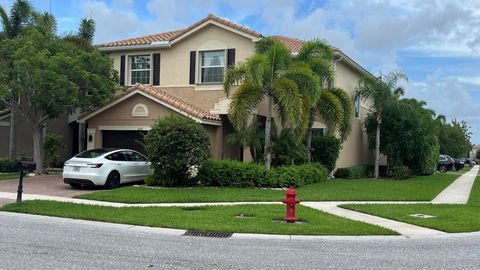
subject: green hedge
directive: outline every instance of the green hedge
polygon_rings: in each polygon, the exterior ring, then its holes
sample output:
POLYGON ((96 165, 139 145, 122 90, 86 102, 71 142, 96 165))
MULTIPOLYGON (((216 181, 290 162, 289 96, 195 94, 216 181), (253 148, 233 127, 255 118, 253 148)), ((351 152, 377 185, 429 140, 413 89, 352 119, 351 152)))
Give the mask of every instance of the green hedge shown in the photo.
POLYGON ((411 170, 406 166, 396 166, 392 168, 392 177, 395 179, 409 179, 411 176, 411 170))
POLYGON ((325 165, 330 171, 334 170, 341 148, 341 144, 340 140, 333 136, 313 136, 312 141, 312 162, 318 162, 325 165))
POLYGON ((7 158, 0 158, 0 172, 14 172, 18 171, 17 166, 18 160, 11 160, 7 158))
POLYGON ((217 161, 209 160, 203 165, 195 179, 197 183, 189 183, 192 185, 198 184, 204 186, 216 186, 243 187, 269 186, 269 171, 262 165, 254 163, 244 163, 231 160, 223 160, 217 161))
POLYGON ((297 187, 309 184, 321 182, 327 180, 328 171, 326 167, 318 163, 314 163, 301 165, 283 166, 267 170, 263 165, 254 163, 245 163, 229 160, 222 160, 216 161, 210 160, 203 165, 198 174, 190 185, 215 186, 230 187, 288 187, 292 186, 297 187))
POLYGON ((360 166, 356 166, 344 168, 339 168, 335 173, 335 178, 350 179, 356 179, 372 177, 373 175, 373 166, 369 165, 358 165, 360 166))

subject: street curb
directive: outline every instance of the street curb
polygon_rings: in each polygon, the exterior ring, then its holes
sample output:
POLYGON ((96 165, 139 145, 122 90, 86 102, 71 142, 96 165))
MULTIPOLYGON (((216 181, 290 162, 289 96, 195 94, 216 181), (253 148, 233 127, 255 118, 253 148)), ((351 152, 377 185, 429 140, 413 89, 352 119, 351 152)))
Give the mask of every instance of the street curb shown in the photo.
MULTIPOLYGON (((403 235, 392 236, 386 235, 356 236, 315 235, 289 235, 267 234, 241 233, 234 233, 230 238, 237 239, 247 239, 270 240, 297 240, 302 241, 325 240, 352 241, 390 240, 406 240, 425 239, 454 238, 473 237, 480 236, 480 231, 478 232, 456 233, 447 233, 440 235, 425 235, 412 237, 408 237, 403 235)), ((183 236, 187 230, 179 229, 165 228, 113 223, 98 221, 94 221, 78 219, 30 214, 10 212, 0 211, 0 216, 6 216, 33 219, 36 220, 54 221, 62 223, 69 223, 92 226, 97 226, 107 228, 111 228, 119 230, 174 236, 183 236)))

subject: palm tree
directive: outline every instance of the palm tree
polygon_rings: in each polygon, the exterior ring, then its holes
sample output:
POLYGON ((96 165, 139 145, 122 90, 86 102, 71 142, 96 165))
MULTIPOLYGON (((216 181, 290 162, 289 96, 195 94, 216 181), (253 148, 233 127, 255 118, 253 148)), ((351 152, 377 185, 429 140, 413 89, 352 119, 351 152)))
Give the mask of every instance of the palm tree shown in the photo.
POLYGON ((392 102, 398 99, 404 92, 403 88, 398 85, 403 80, 408 81, 408 79, 402 71, 398 70, 393 70, 387 74, 381 74, 378 78, 371 76, 366 76, 361 79, 357 87, 356 94, 362 99, 370 104, 371 111, 370 113, 375 117, 376 121, 375 150, 375 167, 374 172, 375 178, 379 178, 379 168, 380 146, 380 129, 382 122, 382 112, 392 102))
MULTIPOLYGON (((16 0, 11 7, 10 14, 8 14, 4 8, 0 6, 0 16, 2 27, 2 31, 0 34, 0 40, 5 39, 11 39, 17 37, 20 33, 24 25, 28 23, 31 18, 32 11, 32 7, 28 0, 16 0)), ((16 114, 15 110, 10 109, 10 123, 9 146, 9 157, 12 161, 16 159, 16 129, 17 131, 16 122, 16 114)))
POLYGON ((353 105, 351 99, 345 91, 339 88, 334 88, 333 85, 335 75, 332 66, 332 62, 334 59, 334 54, 332 48, 323 41, 317 39, 307 43, 300 51, 298 55, 298 60, 307 63, 314 72, 320 79, 320 85, 318 94, 311 99, 310 117, 308 125, 308 130, 306 143, 308 151, 308 155, 307 159, 309 163, 311 159, 311 150, 312 128, 315 118, 320 117, 326 122, 328 135, 332 135, 338 131, 341 141, 345 141, 351 129, 351 120, 353 116, 353 105))
POLYGON ((64 36, 62 40, 69 42, 82 49, 82 50, 91 51, 95 49, 93 45, 93 40, 95 32, 95 21, 91 18, 84 18, 80 21, 80 25, 77 33, 70 33, 64 36))
POLYGON ((265 38, 256 43, 256 54, 249 58, 243 63, 239 63, 228 68, 225 75, 224 86, 225 94, 229 97, 234 87, 239 86, 233 94, 229 114, 229 118, 237 130, 245 128, 249 118, 256 113, 256 109, 262 100, 267 99, 267 114, 265 124, 265 137, 264 156, 266 168, 271 168, 271 135, 273 108, 274 108, 283 125, 287 124, 298 131, 305 130, 308 122, 304 93, 317 91, 318 85, 318 77, 309 70, 299 65, 292 65, 292 59, 291 52, 282 44, 269 38, 265 38), (308 89, 310 87, 315 89, 308 89))
MULTIPOLYGON (((231 145, 241 146, 242 148, 249 147, 250 153, 252 158, 256 162, 260 161, 262 157, 262 153, 264 136, 264 131, 259 122, 256 118, 247 128, 236 130, 230 134, 226 138, 226 142, 231 145)), ((243 154, 242 156, 242 162, 243 160, 243 154)))

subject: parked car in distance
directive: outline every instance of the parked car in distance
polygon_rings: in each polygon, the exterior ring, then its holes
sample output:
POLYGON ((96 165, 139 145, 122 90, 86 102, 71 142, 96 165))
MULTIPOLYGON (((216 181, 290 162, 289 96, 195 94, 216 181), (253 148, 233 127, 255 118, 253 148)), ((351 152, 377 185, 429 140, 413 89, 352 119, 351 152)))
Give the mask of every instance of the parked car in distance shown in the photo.
POLYGON ((145 156, 133 150, 127 149, 100 148, 85 151, 73 157, 65 162, 62 175, 65 183, 73 187, 88 186, 104 186, 109 189, 115 188, 124 183, 144 180, 145 176, 152 174, 153 170, 150 163, 145 156))
POLYGON ((454 159, 447 155, 439 155, 437 168, 440 172, 444 173, 446 172, 454 169, 454 159))
POLYGON ((456 171, 463 169, 465 165, 465 158, 455 158, 454 160, 454 164, 455 170, 458 170, 456 171))

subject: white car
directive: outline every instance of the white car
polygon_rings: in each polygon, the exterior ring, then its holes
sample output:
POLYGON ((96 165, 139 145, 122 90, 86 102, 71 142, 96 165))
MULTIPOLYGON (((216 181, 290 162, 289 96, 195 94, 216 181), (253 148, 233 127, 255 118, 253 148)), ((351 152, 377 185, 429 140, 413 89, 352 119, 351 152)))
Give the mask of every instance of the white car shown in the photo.
POLYGON ((73 187, 88 186, 104 186, 109 189, 115 188, 124 183, 144 180, 145 176, 153 174, 150 162, 141 154, 133 150, 126 149, 100 148, 85 151, 77 155, 65 162, 62 175, 65 183, 73 187))

